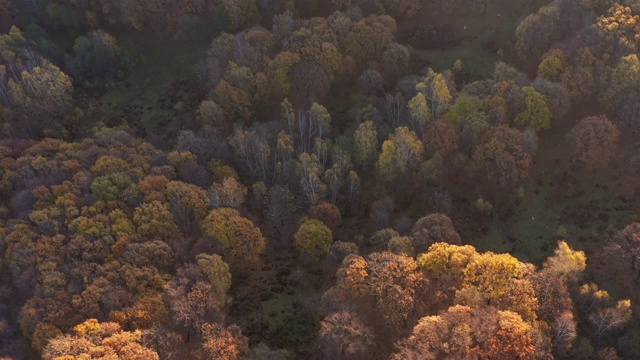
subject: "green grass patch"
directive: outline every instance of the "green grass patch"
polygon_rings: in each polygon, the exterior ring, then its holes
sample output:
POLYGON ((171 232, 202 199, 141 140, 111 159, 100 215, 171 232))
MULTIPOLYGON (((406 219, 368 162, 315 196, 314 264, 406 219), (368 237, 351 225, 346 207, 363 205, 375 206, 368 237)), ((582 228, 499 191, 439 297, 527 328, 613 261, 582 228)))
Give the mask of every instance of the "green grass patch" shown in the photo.
POLYGON ((464 72, 472 78, 489 78, 494 72, 495 64, 498 59, 497 55, 488 52, 482 49, 479 42, 475 41, 470 43, 465 43, 461 45, 444 50, 429 50, 419 51, 421 56, 432 64, 431 66, 435 71, 440 72, 450 69, 456 60, 460 59, 463 64, 464 72))
POLYGON ((495 223, 493 223, 490 228, 488 232, 482 236, 478 238, 477 248, 481 251, 490 251, 496 253, 505 253, 513 251, 513 247, 508 241, 504 241, 503 236, 500 232, 498 225, 495 223))
POLYGON ((269 331, 274 332, 283 327, 286 326, 290 316, 290 314, 294 313, 294 304, 297 298, 293 295, 283 294, 279 294, 262 303, 262 315, 268 325, 269 331))
MULTIPOLYGON (((171 85, 180 80, 189 80, 193 78, 195 65, 204 55, 209 43, 201 42, 193 42, 189 43, 176 41, 169 44, 150 44, 140 49, 140 61, 133 71, 107 91, 102 94, 101 98, 95 100, 95 105, 100 109, 103 116, 100 121, 107 123, 121 122, 120 117, 129 121, 133 118, 134 124, 148 130, 165 134, 175 132, 180 127, 176 120, 176 114, 180 113, 180 104, 170 104, 169 108, 161 108, 159 100, 171 89, 171 85)), ((185 105, 184 110, 194 111, 185 105)), ((126 45, 133 47, 138 45, 132 43, 126 45)))
POLYGON ((267 334, 263 335, 269 338, 279 339, 278 342, 285 341, 279 346, 295 347, 303 345, 314 331, 315 324, 306 320, 300 312, 299 305, 299 301, 302 297, 295 294, 291 295, 284 293, 279 293, 269 300, 262 303, 261 309, 263 322, 266 326, 267 334))

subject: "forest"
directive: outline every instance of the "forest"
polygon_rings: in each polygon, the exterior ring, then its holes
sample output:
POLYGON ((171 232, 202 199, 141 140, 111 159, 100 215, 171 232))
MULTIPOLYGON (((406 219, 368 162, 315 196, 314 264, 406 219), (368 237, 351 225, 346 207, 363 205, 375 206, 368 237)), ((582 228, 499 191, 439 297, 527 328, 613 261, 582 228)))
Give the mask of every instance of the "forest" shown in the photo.
POLYGON ((0 0, 0 360, 44 359, 215 360, 371 359, 376 360, 640 360, 640 1, 631 0, 0 0))

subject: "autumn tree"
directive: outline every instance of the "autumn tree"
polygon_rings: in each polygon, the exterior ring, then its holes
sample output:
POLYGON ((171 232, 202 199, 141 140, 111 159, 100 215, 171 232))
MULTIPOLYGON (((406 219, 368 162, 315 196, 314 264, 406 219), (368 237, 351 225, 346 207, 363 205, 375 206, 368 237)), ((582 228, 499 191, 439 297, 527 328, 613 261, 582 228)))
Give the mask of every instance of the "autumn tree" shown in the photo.
POLYGON ((387 78, 392 80, 391 83, 401 75, 409 65, 410 55, 409 50, 403 45, 396 43, 391 43, 385 49, 381 57, 381 66, 383 73, 387 78))
POLYGON ((584 252, 572 250, 565 241, 559 241, 553 256, 549 257, 544 264, 544 271, 547 271, 565 281, 576 281, 586 267, 586 258, 584 252))
POLYGON ((569 292, 566 280, 560 278, 550 271, 543 271, 537 273, 530 279, 537 297, 539 306, 537 313, 539 320, 544 321, 550 324, 554 323, 564 312, 573 313, 573 301, 569 292))
POLYGON ((522 133, 517 130, 504 126, 499 126, 490 129, 484 136, 482 143, 476 148, 473 157, 486 177, 494 184, 501 188, 513 186, 519 181, 527 177, 529 168, 531 164, 531 156, 524 152, 522 148, 522 133))
POLYGON ((577 336, 577 325, 573 315, 570 311, 567 311, 558 316, 553 325, 553 331, 552 346, 559 356, 567 356, 573 346, 573 342, 577 336))
POLYGON ((36 118, 60 118, 69 113, 73 106, 72 94, 73 90, 71 79, 57 67, 46 60, 42 60, 40 64, 29 71, 25 70, 21 72, 19 77, 9 79, 8 86, 12 104, 26 115, 36 118))
POLYGON ((609 250, 624 260, 624 267, 631 275, 636 285, 640 280, 640 224, 636 223, 632 223, 621 230, 615 233, 612 243, 609 250))
POLYGON ((422 92, 418 92, 407 104, 413 130, 420 133, 424 132, 432 117, 427 100, 425 96, 422 92))
POLYGON ((429 301, 428 297, 423 297, 427 288, 428 281, 419 271, 414 259, 405 255, 398 255, 387 252, 372 253, 365 259, 356 255, 350 255, 345 258, 341 267, 337 272, 337 288, 351 301, 365 308, 374 308, 375 312, 364 312, 360 314, 369 324, 373 324, 372 329, 378 334, 386 335, 384 342, 391 340, 397 336, 398 330, 403 328, 425 309, 429 301))
POLYGON ((151 202, 155 200, 162 202, 166 201, 166 195, 165 190, 166 186, 169 182, 169 180, 166 176, 162 175, 149 175, 139 180, 138 185, 138 189, 144 196, 144 200, 147 202, 151 202))
POLYGON ((622 50, 626 53, 636 51, 640 42, 640 15, 633 11, 631 7, 616 3, 610 7, 606 14, 598 20, 597 25, 607 40, 615 44, 618 50, 622 50))
POLYGON ((333 204, 322 201, 310 210, 309 214, 314 218, 321 221, 325 224, 330 227, 334 227, 338 225, 342 221, 342 217, 339 209, 333 204))
POLYGON ((443 121, 434 121, 426 127, 422 141, 424 145, 427 156, 432 155, 439 154, 444 157, 453 151, 457 150, 459 137, 454 127, 449 122, 443 121))
POLYGON ((429 103, 429 108, 434 119, 439 119, 448 109, 453 98, 452 97, 449 87, 443 74, 434 72, 432 69, 429 69, 427 74, 422 81, 416 84, 416 90, 424 94, 429 103))
POLYGON ((227 177, 220 183, 215 183, 209 191, 209 200, 214 208, 218 208, 225 207, 239 209, 244 202, 248 191, 246 187, 240 183, 233 177, 227 177))
POLYGON ((252 130, 244 130, 240 126, 236 125, 232 134, 228 136, 227 140, 234 152, 236 156, 253 176, 259 176, 265 181, 271 164, 271 148, 268 144, 264 129, 252 130))
POLYGON ((567 67, 561 75, 561 79, 562 83, 568 91, 573 101, 579 103, 591 100, 596 93, 599 77, 599 73, 601 69, 601 64, 588 47, 578 49, 571 65, 567 67))
POLYGON ((507 292, 512 284, 512 280, 520 277, 521 264, 517 259, 508 254, 495 254, 489 252, 472 257, 464 271, 464 282, 469 285, 477 287, 484 295, 488 301, 497 300, 507 292))
POLYGON ((358 87, 361 92, 367 95, 373 95, 383 90, 384 80, 382 76, 378 71, 371 69, 365 69, 360 75, 357 80, 358 87))
POLYGON ((552 40, 559 30, 560 22, 560 14, 561 10, 557 4, 553 3, 552 4, 541 7, 537 13, 531 14, 521 21, 516 30, 516 53, 523 59, 530 59, 535 62, 549 49, 552 40))
POLYGON ((461 243, 461 239, 454 227, 453 223, 449 217, 443 214, 437 213, 430 214, 419 219, 412 228, 411 234, 417 253, 426 252, 429 247, 434 244, 439 242, 443 242, 456 245, 461 243))
POLYGON ((320 165, 318 157, 314 154, 302 153, 299 157, 299 161, 301 172, 300 187, 307 200, 308 204, 311 206, 316 206, 326 193, 327 187, 325 183, 323 182, 321 177, 322 173, 322 166, 320 165))
POLYGON ((258 262, 260 254, 264 252, 265 248, 265 240, 260 230, 249 220, 241 216, 239 212, 235 210, 226 208, 212 210, 202 223, 202 231, 214 240, 228 253, 232 262, 237 263, 246 262, 250 264, 254 264, 258 262))
POLYGON ((535 352, 534 342, 531 325, 527 324, 515 313, 508 311, 498 311, 492 307, 478 308, 472 308, 464 306, 454 306, 437 316, 430 316, 422 318, 414 328, 411 335, 397 344, 398 351, 390 358, 395 360, 404 359, 472 359, 478 357, 496 359, 533 359, 535 352))
POLYGON ((328 253, 328 258, 335 264, 341 264, 344 259, 345 258, 350 255, 359 253, 359 248, 357 244, 351 242, 335 241, 330 247, 328 253))
POLYGON ((519 315, 513 312, 507 311, 499 311, 498 326, 497 332, 485 342, 481 351, 481 356, 493 359, 502 359, 504 360, 516 358, 521 359, 533 359, 536 352, 531 326, 523 321, 519 315))
POLYGON ((156 359, 160 359, 159 355, 155 352, 145 347, 141 344, 141 332, 137 330, 133 332, 123 331, 119 324, 107 322, 100 323, 95 319, 90 319, 74 327, 74 335, 66 335, 58 337, 50 341, 43 351, 43 359, 92 358, 106 357, 134 359, 156 359))
POLYGON ((217 323, 213 324, 207 323, 201 326, 202 339, 203 337, 201 348, 193 355, 199 355, 207 358, 225 360, 234 360, 241 359, 243 354, 247 351, 249 342, 248 338, 243 335, 240 328, 234 324, 227 326, 217 323))
POLYGON ((203 124, 215 126, 221 128, 225 128, 226 122, 225 115, 221 107, 215 101, 211 100, 203 100, 198 108, 198 113, 201 119, 203 124))
POLYGON ((566 139, 570 147, 570 157, 577 169, 592 169, 600 165, 608 163, 613 156, 615 151, 615 147, 620 134, 617 128, 604 114, 600 116, 593 116, 584 118, 566 135, 566 139))
POLYGON ((291 66, 288 70, 288 76, 293 93, 300 97, 300 101, 307 101, 311 99, 316 99, 320 100, 325 98, 328 94, 330 87, 330 80, 328 75, 322 66, 315 62, 311 61, 300 61, 291 66))
POLYGON ((322 255, 326 253, 333 242, 333 235, 331 230, 324 224, 318 220, 310 218, 305 218, 294 235, 295 244, 299 251, 309 256, 314 260, 318 260, 322 255))
POLYGON ((208 322, 217 322, 223 320, 226 308, 230 301, 227 291, 231 284, 231 276, 228 265, 217 255, 199 254, 196 258, 196 264, 187 264, 177 269, 176 274, 164 289, 164 300, 171 312, 172 323, 187 330, 187 336, 198 332, 201 325, 208 322))
POLYGON ((374 340, 374 334, 358 317, 354 312, 344 311, 342 312, 337 312, 326 317, 320 324, 319 341, 325 358, 338 359, 359 359, 370 353, 374 340))
POLYGON ((375 124, 371 121, 365 121, 359 125, 354 134, 355 146, 355 159, 356 163, 366 169, 376 159, 378 144, 378 139, 375 124))
POLYGON ((400 237, 400 234, 396 231, 390 228, 386 228, 377 231, 371 235, 368 241, 369 244, 379 250, 386 249, 388 243, 391 239, 396 237, 400 237))
POLYGON ((602 308, 597 310, 592 314, 590 315, 589 320, 594 327, 595 333, 597 336, 598 343, 600 343, 602 336, 619 330, 625 326, 631 319, 631 304, 630 300, 621 300, 613 306, 602 308))
POLYGON ((383 143, 382 151, 376 164, 376 169, 380 177, 388 182, 392 182, 398 175, 405 175, 416 168, 422 156, 423 150, 423 145, 414 132, 405 127, 400 127, 395 129, 394 133, 390 135, 388 140, 383 143))
POLYGON ((250 118, 251 114, 250 108, 252 104, 250 95, 244 90, 234 86, 225 80, 221 80, 215 88, 215 93, 217 97, 217 102, 221 107, 224 113, 225 118, 235 120, 233 121, 242 120, 247 120, 250 118))
POLYGON ((135 185, 130 175, 124 172, 119 172, 96 177, 90 185, 91 192, 100 200, 109 201, 123 200, 135 193, 135 185))
POLYGON ((443 117, 454 125, 463 124, 466 119, 478 117, 478 115, 482 113, 483 107, 483 101, 478 97, 463 93, 457 97, 455 101, 450 107, 447 112, 443 117))
POLYGON ((551 112, 551 119, 561 120, 570 110, 572 106, 570 94, 566 88, 559 82, 552 82, 544 78, 538 77, 531 85, 536 91, 545 96, 548 102, 549 111, 551 112))
POLYGON ((304 112, 299 111, 295 123, 297 124, 298 140, 298 149, 303 152, 311 153, 317 140, 329 135, 331 128, 331 116, 326 107, 318 103, 314 102, 311 106, 308 111, 304 112))
POLYGON ((203 219, 207 214, 206 192, 197 186, 178 181, 171 181, 166 186, 166 196, 169 203, 169 209, 173 215, 173 218, 185 235, 190 235, 197 223, 203 219))

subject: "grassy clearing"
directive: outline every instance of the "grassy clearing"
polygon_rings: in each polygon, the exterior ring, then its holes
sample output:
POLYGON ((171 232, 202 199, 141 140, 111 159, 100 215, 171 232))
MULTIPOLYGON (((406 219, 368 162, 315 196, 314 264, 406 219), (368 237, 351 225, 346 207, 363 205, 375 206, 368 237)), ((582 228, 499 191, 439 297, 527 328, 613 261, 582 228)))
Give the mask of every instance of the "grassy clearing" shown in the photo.
POLYGON ((262 303, 262 316, 268 326, 268 331, 273 332, 277 332, 294 324, 291 323, 291 319, 295 311, 296 296, 284 293, 280 293, 269 300, 262 303))
POLYGON ((463 64, 464 72, 468 74, 473 78, 487 78, 491 76, 494 70, 495 64, 499 59, 497 55, 486 51, 481 48, 481 44, 477 41, 469 43, 464 43, 455 47, 443 50, 427 50, 418 52, 423 59, 432 64, 431 66, 435 71, 440 72, 450 69, 456 60, 460 59, 463 64))
MULTIPOLYGON (((170 90, 172 84, 180 80, 189 80, 193 77, 195 64, 203 57, 207 47, 207 43, 201 42, 186 43, 177 41, 169 45, 165 43, 151 44, 139 48, 141 61, 129 75, 103 94, 100 98, 96 99, 93 105, 99 109, 103 115, 100 121, 110 124, 126 123, 128 119, 134 121, 132 125, 156 132, 171 133, 177 130, 175 122, 176 109, 161 109, 159 105, 159 99, 170 90)), ((136 48, 137 41, 126 45, 136 48)))

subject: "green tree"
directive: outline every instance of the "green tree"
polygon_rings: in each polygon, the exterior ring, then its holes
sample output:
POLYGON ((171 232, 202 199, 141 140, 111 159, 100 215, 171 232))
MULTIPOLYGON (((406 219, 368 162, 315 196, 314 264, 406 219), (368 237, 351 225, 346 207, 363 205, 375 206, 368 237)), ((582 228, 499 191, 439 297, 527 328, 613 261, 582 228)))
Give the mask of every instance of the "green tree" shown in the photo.
POLYGON ((102 176, 95 178, 90 187, 93 194, 99 199, 107 201, 124 200, 125 198, 125 190, 136 187, 129 175, 123 172, 119 172, 102 176))
POLYGON ((351 31, 347 34, 342 42, 345 52, 359 63, 364 63, 372 59, 377 59, 388 45, 392 43, 397 27, 395 20, 391 17, 386 15, 380 16, 371 15, 353 24, 351 31))
POLYGON ((74 79, 77 83, 85 86, 98 85, 103 85, 105 81, 113 81, 124 68, 123 55, 115 38, 102 30, 92 31, 85 36, 78 37, 74 42, 73 51, 73 55, 67 55, 65 59, 66 70, 74 79))
POLYGON ((232 283, 232 276, 229 271, 229 267, 222 259, 219 255, 215 254, 210 255, 208 254, 198 254, 196 257, 196 262, 202 273, 204 273, 210 282, 214 287, 217 293, 225 295, 230 288, 232 283))
POLYGON ((294 235, 295 244, 299 251, 304 254, 309 255, 312 259, 317 260, 326 253, 333 242, 333 236, 331 230, 324 224, 318 220, 310 218, 305 218, 294 235))
POLYGON ((172 215, 168 208, 168 205, 157 201, 153 201, 150 203, 144 203, 136 208, 133 215, 133 220, 138 229, 138 233, 152 238, 168 240, 175 240, 181 237, 178 227, 175 223, 172 215))
POLYGON ((563 51, 559 49, 552 49, 545 53, 541 62, 538 67, 537 73, 538 77, 542 77, 552 81, 560 81, 561 74, 563 73, 567 65, 567 60, 565 55, 563 51))
POLYGON ((259 13, 255 0, 222 0, 222 4, 229 19, 233 30, 237 30, 248 27, 255 24, 259 21, 259 13))
POLYGON ((251 221, 241 216, 239 212, 233 209, 226 208, 212 210, 202 223, 202 231, 208 236, 214 239, 229 255, 231 260, 236 264, 244 262, 255 264, 259 262, 259 255, 263 253, 266 247, 265 240, 259 228, 254 225, 251 221))
POLYGON ((537 131, 543 129, 548 129, 550 125, 551 113, 549 109, 547 98, 542 94, 538 92, 532 87, 527 86, 522 88, 522 92, 524 93, 525 105, 526 106, 525 110, 518 114, 515 119, 515 123, 518 125, 531 128, 537 131))

